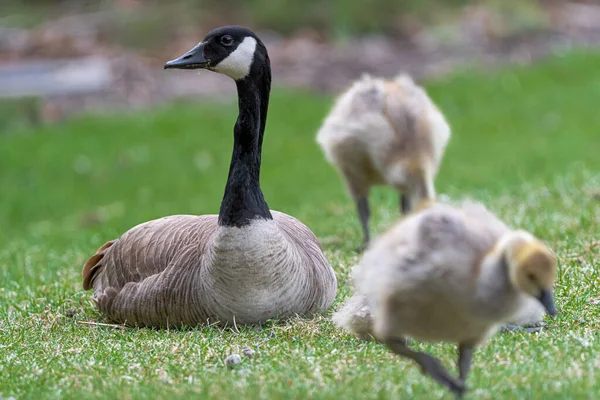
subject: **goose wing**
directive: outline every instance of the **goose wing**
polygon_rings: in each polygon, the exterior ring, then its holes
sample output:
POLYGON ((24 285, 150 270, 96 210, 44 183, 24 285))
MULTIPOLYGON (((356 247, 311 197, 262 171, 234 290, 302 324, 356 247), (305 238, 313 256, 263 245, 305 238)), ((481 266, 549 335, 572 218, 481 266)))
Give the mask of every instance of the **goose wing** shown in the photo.
POLYGON ((176 215, 158 219, 141 224, 129 230, 119 238, 105 243, 85 264, 82 271, 83 287, 86 291, 90 289, 101 290, 110 287, 117 291, 123 288, 126 284, 140 282, 153 275, 161 273, 170 265, 172 260, 180 255, 184 251, 190 255, 186 257, 200 258, 205 251, 206 245, 212 238, 217 228, 217 215, 196 216, 188 215, 176 215))

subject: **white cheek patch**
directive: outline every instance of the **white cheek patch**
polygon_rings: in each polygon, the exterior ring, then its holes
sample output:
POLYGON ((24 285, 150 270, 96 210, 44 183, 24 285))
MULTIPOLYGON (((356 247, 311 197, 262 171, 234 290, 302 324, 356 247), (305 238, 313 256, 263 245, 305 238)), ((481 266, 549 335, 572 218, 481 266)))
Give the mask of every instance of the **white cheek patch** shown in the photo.
POLYGON ((248 75, 252 64, 257 42, 253 37, 246 37, 231 54, 215 66, 214 65, 213 71, 224 74, 236 80, 242 79, 248 75))

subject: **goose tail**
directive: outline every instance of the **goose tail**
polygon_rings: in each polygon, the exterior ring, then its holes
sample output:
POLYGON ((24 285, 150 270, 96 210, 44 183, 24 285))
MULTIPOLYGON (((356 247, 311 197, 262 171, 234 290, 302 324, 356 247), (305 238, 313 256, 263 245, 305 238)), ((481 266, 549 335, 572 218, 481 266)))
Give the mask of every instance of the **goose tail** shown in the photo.
POLYGON ((83 287, 84 290, 92 289, 93 284, 93 280, 96 274, 101 270, 102 265, 102 260, 104 257, 107 249, 113 245, 117 240, 113 240, 106 243, 97 250, 96 254, 89 258, 85 264, 82 271, 83 287))

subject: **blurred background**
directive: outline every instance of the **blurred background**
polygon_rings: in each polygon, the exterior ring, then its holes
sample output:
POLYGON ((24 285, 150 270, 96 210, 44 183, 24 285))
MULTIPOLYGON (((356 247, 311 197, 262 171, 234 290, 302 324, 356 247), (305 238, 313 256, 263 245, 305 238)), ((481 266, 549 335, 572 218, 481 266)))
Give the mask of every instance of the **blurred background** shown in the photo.
MULTIPOLYGON (((454 133, 436 184, 439 193, 457 197, 468 195, 495 201, 505 195, 518 199, 528 186, 552 187, 557 176, 574 172, 597 171, 600 83, 600 1, 478 0, 203 0, 101 0, 0 0, 0 241, 9 237, 28 249, 32 243, 56 243, 57 250, 77 242, 82 250, 68 264, 77 265, 89 251, 142 221, 176 213, 212 214, 219 209, 231 156, 232 126, 238 113, 235 86, 228 77, 207 71, 164 71, 163 63, 184 53, 214 28, 228 23, 250 26, 266 43, 272 61, 274 85, 264 148, 261 184, 270 207, 294 215, 307 222, 320 237, 331 236, 351 248, 360 235, 354 207, 334 169, 326 162, 314 137, 336 94, 365 72, 390 78, 401 71, 409 72, 425 87, 451 124, 454 133)), ((373 199, 375 231, 380 231, 397 217, 397 193, 384 187, 373 199)), ((3 265, 0 251, 0 269, 22 264, 13 260, 3 265)), ((20 258, 20 250, 8 254, 20 258)))
POLYGON ((25 124, 55 122, 83 112, 93 113, 113 109, 124 110, 150 106, 175 98, 211 96, 230 93, 235 89, 215 74, 202 74, 200 82, 195 74, 166 73, 161 69, 164 62, 181 54, 195 44, 212 28, 226 24, 246 25, 254 29, 265 42, 271 55, 275 85, 335 93, 364 72, 390 76, 402 70, 419 77, 443 74, 462 65, 492 65, 511 62, 526 63, 552 52, 571 47, 600 45, 600 2, 596 0, 481 0, 477 1, 455 0, 173 0, 168 2, 156 0, 2 0, 0 8, 0 132, 25 124))

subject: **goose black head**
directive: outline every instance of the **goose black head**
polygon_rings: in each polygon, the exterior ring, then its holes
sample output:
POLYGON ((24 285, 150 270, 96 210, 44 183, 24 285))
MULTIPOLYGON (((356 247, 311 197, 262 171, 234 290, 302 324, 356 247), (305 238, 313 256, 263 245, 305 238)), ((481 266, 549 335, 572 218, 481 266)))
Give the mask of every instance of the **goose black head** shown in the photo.
POLYGON ((265 47, 258 37, 250 29, 238 26, 225 26, 210 31, 201 42, 179 58, 169 61, 164 65, 165 69, 173 68, 180 69, 208 69, 228 76, 237 81, 242 79, 264 67, 270 68, 267 52, 265 47))

